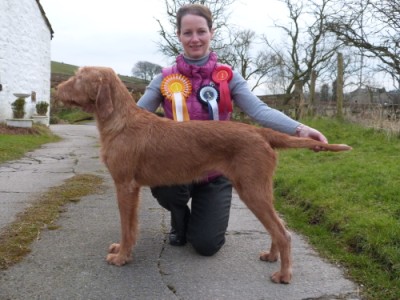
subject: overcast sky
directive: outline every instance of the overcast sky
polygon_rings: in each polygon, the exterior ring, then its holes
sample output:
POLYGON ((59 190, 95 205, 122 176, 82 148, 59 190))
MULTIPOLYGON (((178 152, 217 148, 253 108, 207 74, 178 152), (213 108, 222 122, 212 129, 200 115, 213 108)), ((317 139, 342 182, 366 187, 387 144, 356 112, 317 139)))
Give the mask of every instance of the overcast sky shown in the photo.
MULTIPOLYGON (((54 36, 51 42, 52 60, 80 66, 91 65, 112 67, 118 73, 124 75, 131 75, 131 70, 137 61, 147 61, 164 66, 168 65, 168 61, 159 53, 156 43, 160 38, 158 34, 159 26, 156 19, 160 19, 164 25, 167 25, 164 0, 147 0, 141 1, 129 0, 39 0, 42 5, 54 31, 54 36)), ((259 33, 267 33, 277 31, 272 28, 273 18, 277 19, 279 15, 285 16, 286 10, 278 0, 261 1, 257 0, 237 0, 232 8, 233 12, 228 23, 241 26, 246 29, 251 29, 259 33)))

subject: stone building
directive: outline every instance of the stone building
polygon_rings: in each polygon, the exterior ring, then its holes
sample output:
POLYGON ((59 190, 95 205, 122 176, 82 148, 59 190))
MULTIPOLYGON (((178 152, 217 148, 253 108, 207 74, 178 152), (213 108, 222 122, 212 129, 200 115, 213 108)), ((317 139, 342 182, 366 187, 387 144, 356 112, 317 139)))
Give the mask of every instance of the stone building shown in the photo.
POLYGON ((391 100, 388 95, 385 89, 383 88, 363 87, 365 88, 358 88, 348 94, 347 97, 348 99, 350 104, 359 104, 364 105, 368 104, 383 105, 391 103, 391 100))
POLYGON ((30 118, 35 112, 35 102, 42 101, 50 102, 51 55, 51 40, 53 36, 53 31, 50 23, 46 16, 42 6, 38 0, 0 0, 0 123, 12 117, 11 103, 17 98, 14 94, 26 94, 25 118, 30 118))

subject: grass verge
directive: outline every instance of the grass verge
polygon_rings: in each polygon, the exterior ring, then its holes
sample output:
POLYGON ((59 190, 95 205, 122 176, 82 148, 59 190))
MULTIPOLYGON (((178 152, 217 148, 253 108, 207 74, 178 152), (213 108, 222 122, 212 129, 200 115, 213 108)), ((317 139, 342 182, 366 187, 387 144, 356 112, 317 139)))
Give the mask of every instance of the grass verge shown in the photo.
POLYGON ((353 146, 353 151, 344 153, 316 153, 307 150, 281 151, 279 157, 279 164, 275 178, 275 193, 277 208, 282 214, 290 227, 308 237, 310 242, 323 255, 345 266, 350 276, 364 287, 363 292, 368 299, 400 299, 400 204, 399 200, 400 190, 399 156, 400 150, 400 140, 398 136, 390 136, 386 133, 349 123, 322 119, 303 121, 307 124, 322 131, 329 139, 331 143, 345 143, 353 146))
POLYGON ((55 142, 60 140, 60 138, 52 133, 48 127, 41 125, 35 125, 31 128, 14 128, 8 127, 4 124, 0 124, 0 164, 6 161, 18 159, 26 154, 26 152, 31 151, 39 147, 43 144, 51 142, 55 142))
POLYGON ((30 246, 32 242, 40 237, 41 231, 46 229, 53 230, 58 228, 55 222, 63 210, 63 206, 71 202, 77 202, 83 197, 100 191, 103 182, 102 178, 94 175, 87 174, 77 175, 67 180, 60 186, 51 188, 45 193, 44 193, 28 208, 22 213, 17 216, 15 221, 0 232, 0 269, 6 269, 22 260, 24 256, 30 252, 30 246))

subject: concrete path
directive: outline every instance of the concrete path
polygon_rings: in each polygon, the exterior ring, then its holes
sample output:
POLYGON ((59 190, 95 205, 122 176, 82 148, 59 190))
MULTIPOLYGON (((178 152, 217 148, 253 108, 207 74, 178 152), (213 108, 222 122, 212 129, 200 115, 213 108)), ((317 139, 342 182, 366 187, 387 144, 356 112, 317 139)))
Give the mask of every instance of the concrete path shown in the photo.
POLYGON ((98 133, 94 125, 53 125, 50 129, 65 139, 58 143, 47 144, 40 149, 27 154, 23 159, 0 165, 0 227, 4 227, 14 219, 15 214, 25 209, 36 194, 63 183, 64 180, 78 174, 89 173, 101 176, 105 179, 106 192, 85 197, 78 203, 68 205, 66 211, 57 222, 60 228, 52 231, 43 231, 40 237, 32 246, 32 252, 20 263, 5 271, 0 271, 0 299, 187 299, 340 299, 359 299, 357 286, 345 277, 342 269, 321 259, 300 235, 293 234, 294 277, 291 285, 278 285, 271 282, 268 277, 279 268, 279 263, 265 263, 258 259, 259 252, 269 247, 269 238, 262 226, 235 195, 233 202, 226 244, 214 257, 203 257, 196 254, 190 245, 179 247, 170 246, 167 241, 167 233, 169 229, 169 215, 152 197, 148 188, 143 188, 140 218, 140 237, 134 251, 134 261, 123 267, 117 267, 106 264, 105 257, 109 244, 118 241, 120 232, 119 219, 113 184, 109 174, 99 160, 98 133))

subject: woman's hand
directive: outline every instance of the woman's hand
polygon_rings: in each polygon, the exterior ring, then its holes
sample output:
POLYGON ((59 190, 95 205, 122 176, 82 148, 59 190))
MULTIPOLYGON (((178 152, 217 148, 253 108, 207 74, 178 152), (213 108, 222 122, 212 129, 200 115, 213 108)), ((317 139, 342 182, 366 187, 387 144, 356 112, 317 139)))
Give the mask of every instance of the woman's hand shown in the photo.
MULTIPOLYGON (((325 143, 329 143, 326 137, 321 133, 317 130, 308 126, 302 124, 297 127, 296 132, 296 136, 300 137, 309 138, 325 143)), ((324 151, 326 150, 322 147, 318 146, 312 149, 316 152, 320 151, 324 151)))

